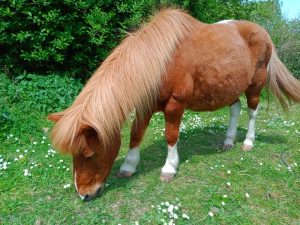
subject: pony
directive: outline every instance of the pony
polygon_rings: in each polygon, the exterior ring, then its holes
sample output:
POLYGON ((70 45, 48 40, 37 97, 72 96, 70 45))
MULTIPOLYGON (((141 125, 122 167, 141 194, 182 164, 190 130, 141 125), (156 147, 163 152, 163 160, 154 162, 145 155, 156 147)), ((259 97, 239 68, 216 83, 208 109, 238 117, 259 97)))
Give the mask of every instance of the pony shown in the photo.
POLYGON ((76 191, 83 200, 90 200, 99 195, 103 190, 104 185, 120 148, 122 125, 131 113, 135 112, 136 117, 132 125, 129 150, 117 175, 122 178, 132 176, 135 172, 140 159, 139 147, 146 129, 154 112, 162 111, 165 118, 165 135, 168 147, 168 152, 165 164, 161 170, 160 180, 168 182, 172 181, 179 165, 179 158, 177 148, 180 124, 185 109, 196 111, 213 111, 226 106, 230 106, 230 120, 224 143, 224 149, 229 149, 233 147, 237 131, 237 124, 241 106, 239 98, 244 92, 247 99, 249 118, 248 130, 242 148, 247 151, 253 149, 255 136, 255 122, 258 112, 258 105, 261 91, 266 86, 277 98, 284 108, 288 107, 289 101, 300 102, 300 82, 288 70, 278 57, 274 46, 268 33, 260 26, 252 22, 231 20, 212 24, 206 24, 199 21, 180 9, 167 8, 160 11, 153 16, 150 21, 135 32, 128 35, 112 52, 95 72, 71 106, 62 112, 50 114, 48 118, 55 122, 51 135, 53 146, 61 152, 71 154, 73 158, 73 172, 76 191))

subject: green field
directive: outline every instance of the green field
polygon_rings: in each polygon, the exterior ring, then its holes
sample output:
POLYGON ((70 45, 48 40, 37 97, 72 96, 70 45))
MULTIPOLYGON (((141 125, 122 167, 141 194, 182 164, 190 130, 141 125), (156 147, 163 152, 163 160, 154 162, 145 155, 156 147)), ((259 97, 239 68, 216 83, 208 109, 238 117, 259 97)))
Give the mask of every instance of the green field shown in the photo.
POLYGON ((136 174, 128 179, 118 179, 115 175, 123 161, 127 150, 129 135, 128 125, 124 126, 122 148, 107 182, 106 188, 102 196, 91 202, 82 202, 76 193, 73 183, 71 158, 52 151, 47 130, 53 125, 46 120, 46 115, 39 113, 24 114, 20 113, 18 122, 11 127, 9 133, 0 133, 0 224, 145 224, 162 224, 170 222, 166 204, 176 205, 174 211, 178 217, 175 221, 176 224, 300 224, 300 106, 291 106, 291 111, 285 114, 272 102, 268 111, 266 102, 262 102, 257 122, 255 149, 250 152, 242 152, 241 147, 247 125, 247 113, 244 100, 242 100, 243 109, 239 125, 237 142, 234 149, 225 152, 221 149, 229 118, 228 108, 212 113, 198 113, 186 112, 183 121, 178 149, 180 157, 179 171, 172 183, 162 183, 159 178, 160 170, 164 164, 167 152, 164 136, 164 120, 162 114, 155 114, 141 147, 141 161, 136 174), (184 213, 189 218, 182 218, 184 213))

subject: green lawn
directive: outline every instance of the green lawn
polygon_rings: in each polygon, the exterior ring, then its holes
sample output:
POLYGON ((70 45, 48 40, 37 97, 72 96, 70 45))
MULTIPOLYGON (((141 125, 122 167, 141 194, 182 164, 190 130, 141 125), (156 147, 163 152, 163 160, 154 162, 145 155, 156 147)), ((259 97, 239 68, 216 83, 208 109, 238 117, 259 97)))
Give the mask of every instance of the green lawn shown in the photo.
POLYGON ((141 148, 141 160, 137 174, 128 179, 119 179, 114 175, 122 163, 127 150, 129 135, 128 125, 124 127, 122 148, 113 168, 102 197, 90 202, 82 202, 75 192, 72 179, 72 167, 70 158, 48 150, 51 149, 46 130, 52 126, 41 113, 20 114, 18 122, 13 124, 9 132, 0 134, 0 224, 144 224, 163 224, 163 220, 169 222, 168 214, 164 212, 168 204, 178 205, 176 224, 300 224, 300 106, 293 106, 290 112, 286 114, 276 108, 276 103, 271 103, 270 109, 266 112, 266 102, 261 105, 257 123, 255 149, 249 153, 241 151, 242 142, 246 132, 247 112, 243 100, 243 111, 239 124, 237 144, 234 149, 224 152, 221 148, 229 117, 228 108, 212 113, 185 113, 179 145, 180 164, 178 173, 173 183, 161 183, 159 179, 160 170, 164 164, 167 152, 164 136, 164 122, 162 114, 155 115, 147 132, 141 148), (208 214, 213 211, 213 218, 208 214), (185 213, 189 218, 182 218, 185 213))

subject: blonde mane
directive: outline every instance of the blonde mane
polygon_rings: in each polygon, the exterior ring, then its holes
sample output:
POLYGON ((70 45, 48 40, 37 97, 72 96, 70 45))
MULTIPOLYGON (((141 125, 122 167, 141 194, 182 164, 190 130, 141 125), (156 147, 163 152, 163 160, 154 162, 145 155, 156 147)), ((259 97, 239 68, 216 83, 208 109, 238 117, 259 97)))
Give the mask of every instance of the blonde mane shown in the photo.
POLYGON ((164 9, 154 16, 150 22, 134 33, 128 35, 123 41, 108 57, 96 71, 72 105, 63 112, 57 114, 62 116, 54 127, 51 134, 53 143, 56 148, 64 152, 71 153, 75 153, 84 145, 84 139, 80 133, 85 127, 92 127, 97 133, 102 144, 107 147, 114 139, 114 135, 119 132, 124 121, 129 114, 135 110, 143 115, 153 107, 157 98, 162 79, 170 62, 174 52, 178 46, 192 31, 194 25, 197 20, 180 10, 176 9, 164 9))

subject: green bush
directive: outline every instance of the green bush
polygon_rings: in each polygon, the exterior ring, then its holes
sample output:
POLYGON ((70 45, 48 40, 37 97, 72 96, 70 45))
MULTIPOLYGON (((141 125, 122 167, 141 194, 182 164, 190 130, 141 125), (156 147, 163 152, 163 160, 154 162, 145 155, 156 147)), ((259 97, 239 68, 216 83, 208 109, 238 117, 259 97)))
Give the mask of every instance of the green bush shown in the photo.
POLYGON ((46 77, 30 74, 25 75, 21 75, 16 78, 17 84, 17 88, 18 100, 24 102, 30 109, 38 111, 46 112, 61 111, 72 103, 74 99, 82 88, 82 85, 79 80, 72 78, 55 75, 50 75, 46 77))
POLYGON ((0 73, 0 99, 1 121, 13 119, 12 112, 16 109, 22 110, 25 113, 35 111, 47 113, 62 110, 71 104, 82 88, 82 85, 79 80, 72 78, 55 75, 49 75, 45 77, 37 75, 29 74, 20 75, 11 81, 6 75, 0 73))
POLYGON ((0 59, 0 65, 6 74, 18 74, 24 71, 42 74, 50 74, 56 72, 60 74, 77 75, 83 77, 89 75, 107 55, 110 50, 117 44, 124 35, 126 30, 130 27, 136 26, 145 15, 144 11, 149 10, 149 6, 154 3, 150 1, 142 1, 139 3, 132 1, 125 2, 108 0, 104 1, 77 1, 65 0, 61 1, 51 0, 36 0, 28 2, 24 0, 12 1, 7 0, 1 1, 0 14, 0 48, 2 51, 2 55, 0 59))
POLYGON ((280 58, 294 74, 299 80, 300 78, 300 22, 300 18, 288 21, 283 18, 281 14, 279 3, 278 1, 265 1, 256 3, 256 9, 252 11, 251 19, 266 28, 270 35, 276 47, 279 54, 280 58))
MULTIPOLYGON (((85 78, 89 76, 128 32, 133 30, 155 10, 162 6, 174 5, 186 9, 194 16, 204 22, 214 22, 224 19, 254 19, 259 15, 264 18, 270 14, 267 8, 259 7, 260 3, 242 0, 210 0, 206 1, 198 0, 143 0, 139 1, 131 0, 92 0, 88 1, 76 0, 35 0, 31 1, 21 0, 2 0, 0 4, 0 47, 1 51, 0 64, 1 69, 7 74, 16 75, 24 72, 39 74, 55 74, 70 75, 85 78)), ((276 5, 276 1, 266 1, 276 5)))
POLYGON ((11 109, 12 102, 14 101, 15 95, 15 87, 12 83, 11 80, 9 80, 7 76, 3 74, 0 74, 0 125, 3 130, 9 126, 10 126, 12 120, 11 109))
POLYGON ((19 133, 27 132, 26 127, 20 124, 31 124, 32 129, 41 129, 40 127, 36 127, 38 123, 35 121, 45 121, 46 115, 49 113, 60 111, 71 105, 71 104, 82 88, 82 83, 78 80, 64 76, 52 75, 44 76, 29 74, 24 74, 11 79, 6 75, 0 73, 0 136, 5 135, 12 129, 17 127, 22 128, 19 133))
POLYGON ((274 24, 274 28, 270 31, 271 35, 274 40, 275 43, 281 59, 289 69, 293 72, 294 76, 296 76, 300 81, 300 20, 298 19, 299 20, 287 21, 281 20, 274 24))

